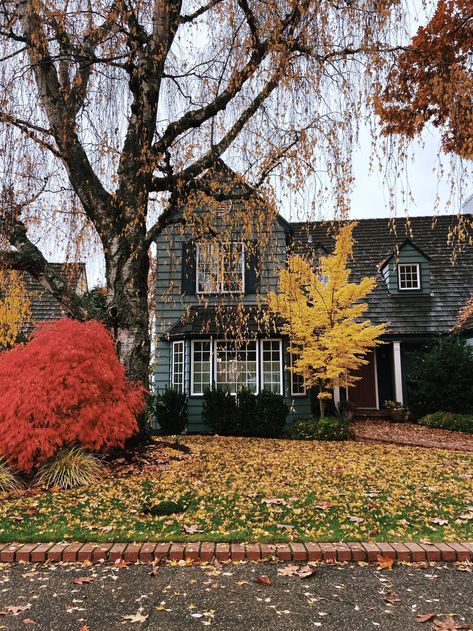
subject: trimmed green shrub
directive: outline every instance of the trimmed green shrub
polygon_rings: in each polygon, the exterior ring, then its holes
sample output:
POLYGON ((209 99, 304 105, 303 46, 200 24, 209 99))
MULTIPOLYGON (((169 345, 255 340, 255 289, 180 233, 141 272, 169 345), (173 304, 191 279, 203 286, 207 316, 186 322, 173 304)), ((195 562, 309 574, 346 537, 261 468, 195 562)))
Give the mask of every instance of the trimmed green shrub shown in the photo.
POLYGON ((100 476, 103 468, 101 463, 97 457, 80 446, 63 447, 51 458, 41 466, 36 477, 35 482, 38 486, 53 487, 58 487, 61 489, 67 489, 85 485, 86 486, 94 484, 100 476))
POLYGON ((249 436, 253 436, 255 431, 255 425, 257 422, 258 416, 257 397, 246 388, 241 388, 234 398, 235 406, 234 414, 235 424, 233 430, 234 435, 249 436))
POLYGON ((438 411, 432 414, 427 415, 418 420, 419 424, 432 428, 444 429, 468 433, 473 433, 473 415, 466 415, 462 414, 438 411))
POLYGON ((469 346, 464 339, 454 334, 449 336, 438 338, 426 352, 415 354, 416 368, 409 376, 409 408, 415 419, 440 410, 446 410, 450 412, 465 414, 473 414, 473 388, 472 384, 473 366, 473 347, 469 346))
POLYGON ((153 397, 154 406, 154 412, 163 434, 170 435, 179 434, 183 432, 187 426, 188 419, 187 394, 178 392, 175 388, 166 388, 163 392, 159 393, 153 397))
POLYGON ((322 418, 314 417, 309 417, 296 419, 288 429, 288 435, 291 439, 298 440, 312 440, 335 441, 345 440, 349 438, 349 423, 348 419, 340 416, 334 417, 331 416, 322 418))
POLYGON ((0 457, 0 492, 13 492, 19 490, 22 486, 21 482, 17 476, 8 465, 6 459, 0 457))
POLYGON ((296 419, 290 426, 287 431, 289 438, 296 440, 317 440, 319 431, 319 418, 315 417, 305 417, 296 419))
POLYGON ((219 389, 210 389, 205 391, 203 397, 202 420, 215 432, 220 435, 235 435, 236 427, 236 410, 235 397, 231 395, 228 391, 219 389))
POLYGON ((208 390, 204 392, 202 418, 212 430, 221 435, 265 437, 278 437, 284 427, 289 408, 282 396, 268 391, 263 391, 256 395, 242 387, 235 397, 225 390, 208 390))
POLYGON ((283 396, 279 395, 267 390, 263 390, 256 397, 257 414, 252 428, 253 433, 248 435, 263 437, 278 437, 281 433, 285 425, 286 419, 289 412, 289 408, 283 396))
POLYGON ((321 440, 336 441, 347 440, 349 437, 349 422, 346 417, 335 416, 337 417, 329 416, 319 419, 319 434, 318 439, 321 440))

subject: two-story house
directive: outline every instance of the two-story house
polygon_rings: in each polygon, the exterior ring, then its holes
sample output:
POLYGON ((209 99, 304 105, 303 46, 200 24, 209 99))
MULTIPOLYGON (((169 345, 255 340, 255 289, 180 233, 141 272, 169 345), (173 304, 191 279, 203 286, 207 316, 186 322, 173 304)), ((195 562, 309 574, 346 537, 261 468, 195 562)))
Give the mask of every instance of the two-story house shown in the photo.
MULTIPOLYGON (((255 392, 265 388, 284 395, 290 405, 292 417, 311 414, 315 396, 306 390, 303 379, 291 372, 287 341, 279 332, 264 306, 264 296, 268 291, 277 289, 279 271, 290 253, 302 253, 314 259, 333 250, 333 226, 323 222, 290 223, 277 214, 257 231, 249 229, 263 214, 255 203, 255 218, 246 208, 238 218, 238 201, 217 206, 217 210, 198 209, 203 216, 210 215, 201 224, 213 226, 208 232, 173 225, 159 237, 156 286, 156 362, 155 385, 158 390, 171 386, 188 394, 189 431, 207 431, 201 419, 202 395, 208 387, 224 388, 235 394, 242 385, 255 392)), ((373 323, 386 322, 388 327, 383 344, 370 354, 369 363, 360 370, 361 381, 347 392, 334 391, 335 402, 345 398, 364 411, 381 409, 387 399, 408 402, 408 381, 413 359, 411 352, 419 349, 434 336, 452 331, 460 310, 473 291, 473 246, 467 242, 452 265, 452 246, 448 245, 450 231, 457 221, 457 216, 411 217, 407 229, 405 219, 398 218, 395 230, 387 218, 360 220, 354 231, 355 245, 352 266, 352 280, 366 276, 377 276, 377 287, 367 298, 369 306, 367 316, 373 323)))

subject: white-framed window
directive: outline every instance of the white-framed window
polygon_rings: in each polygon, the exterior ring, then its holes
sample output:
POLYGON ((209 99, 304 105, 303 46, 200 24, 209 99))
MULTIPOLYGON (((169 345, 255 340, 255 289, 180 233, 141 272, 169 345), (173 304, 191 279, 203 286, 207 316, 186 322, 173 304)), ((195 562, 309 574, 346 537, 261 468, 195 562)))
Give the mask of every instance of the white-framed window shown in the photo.
MULTIPOLYGON (((291 369, 291 396, 306 396, 306 390, 304 377, 302 375, 295 373, 291 369)), ((293 365, 293 355, 294 354, 290 353, 290 358, 291 368, 293 365)))
POLYGON ((172 345, 171 379, 172 387, 179 392, 184 392, 184 341, 174 341, 172 345))
POLYGON ((202 395, 206 389, 211 387, 212 381, 211 340, 192 340, 191 345, 191 395, 202 395))
POLYGON ((279 339, 260 340, 261 358, 261 384, 262 388, 277 394, 283 394, 282 363, 282 341, 279 339))
POLYGON ((398 270, 399 290, 415 290, 421 288, 420 281, 420 265, 417 263, 398 263, 398 270))
POLYGON ((196 285, 197 293, 207 294, 212 293, 244 293, 244 244, 240 242, 228 242, 222 243, 205 241, 197 243, 196 261, 196 285))
POLYGON ((218 389, 223 389, 227 390, 232 394, 236 394, 241 387, 245 387, 250 391, 256 393, 258 390, 258 377, 257 344, 256 340, 243 342, 217 340, 214 342, 215 374, 215 384, 218 389))

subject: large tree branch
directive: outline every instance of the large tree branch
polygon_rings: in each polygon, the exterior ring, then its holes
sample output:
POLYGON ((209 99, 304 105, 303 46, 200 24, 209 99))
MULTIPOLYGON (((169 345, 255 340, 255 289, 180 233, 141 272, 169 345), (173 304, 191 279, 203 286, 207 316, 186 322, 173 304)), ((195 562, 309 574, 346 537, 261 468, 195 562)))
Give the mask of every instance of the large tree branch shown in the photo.
POLYGON ((47 261, 38 248, 28 239, 25 225, 19 220, 9 221, 3 208, 0 217, 0 231, 8 240, 16 251, 1 252, 0 259, 9 268, 28 272, 51 294, 56 298, 70 315, 79 319, 84 319, 88 316, 80 297, 62 276, 58 275, 54 269, 47 261))
POLYGON ((130 165, 134 165, 134 172, 140 175, 132 184, 142 191, 141 181, 148 179, 152 172, 154 164, 151 158, 152 143, 155 132, 160 87, 166 59, 172 45, 178 26, 178 20, 181 7, 181 0, 154 0, 151 36, 143 36, 141 28, 132 10, 128 10, 126 14, 130 30, 133 35, 127 42, 130 52, 130 77, 129 86, 133 96, 131 107, 131 114, 121 156, 118 172, 120 183, 119 187, 120 193, 130 189, 129 175, 130 165))
POLYGON ((229 147, 232 142, 239 134, 243 128, 278 85, 281 77, 280 71, 276 71, 243 112, 218 143, 214 144, 207 152, 192 164, 178 173, 171 176, 163 177, 155 177, 152 181, 152 187, 155 192, 169 190, 169 188, 177 186, 179 182, 186 183, 198 176, 213 165, 229 147))
POLYGON ((61 154, 54 145, 38 135, 36 132, 49 135, 53 135, 50 131, 40 126, 35 125, 25 120, 16 117, 6 112, 0 112, 0 121, 13 126, 19 129, 28 137, 41 147, 48 150, 57 158, 61 159, 61 154))
POLYGON ((203 5, 196 10, 192 14, 184 15, 179 17, 179 24, 185 24, 193 21, 222 2, 224 0, 210 0, 209 2, 203 5))
POLYGON ((62 161, 68 171, 71 183, 82 204, 87 215, 93 222, 100 234, 108 228, 108 220, 103 208, 108 208, 112 198, 105 189, 92 167, 78 136, 76 125, 74 108, 65 101, 58 75, 48 47, 48 42, 40 15, 35 9, 36 3, 31 0, 18 0, 17 9, 22 25, 25 39, 40 95, 62 161))
POLYGON ((246 19, 253 34, 253 46, 247 63, 230 77, 226 88, 209 103, 203 107, 186 112, 179 120, 170 123, 154 145, 153 152, 155 160, 159 160, 164 152, 169 149, 175 140, 190 129, 201 127, 204 123, 223 111, 232 100, 237 96, 244 86, 256 73, 271 50, 280 52, 284 49, 289 50, 291 46, 290 42, 296 27, 299 23, 310 0, 296 2, 292 10, 288 12, 281 21, 278 29, 269 35, 262 43, 257 35, 257 28, 255 19, 248 6, 244 0, 241 7, 245 14, 246 19), (248 8, 245 12, 245 4, 248 8))

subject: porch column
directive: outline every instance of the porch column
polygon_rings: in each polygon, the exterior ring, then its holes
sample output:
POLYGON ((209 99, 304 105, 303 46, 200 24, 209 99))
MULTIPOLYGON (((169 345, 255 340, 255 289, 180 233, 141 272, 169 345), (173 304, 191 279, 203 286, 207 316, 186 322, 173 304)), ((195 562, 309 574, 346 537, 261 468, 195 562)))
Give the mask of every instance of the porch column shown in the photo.
POLYGON ((401 353, 400 342, 393 342, 394 377, 395 393, 395 400, 403 404, 402 374, 401 353))
POLYGON ((339 407, 338 406, 340 403, 340 388, 339 386, 335 386, 333 390, 333 399, 335 406, 339 407))

